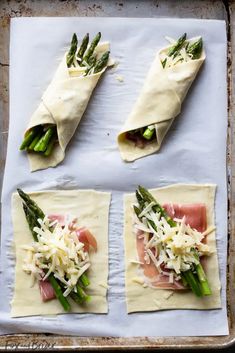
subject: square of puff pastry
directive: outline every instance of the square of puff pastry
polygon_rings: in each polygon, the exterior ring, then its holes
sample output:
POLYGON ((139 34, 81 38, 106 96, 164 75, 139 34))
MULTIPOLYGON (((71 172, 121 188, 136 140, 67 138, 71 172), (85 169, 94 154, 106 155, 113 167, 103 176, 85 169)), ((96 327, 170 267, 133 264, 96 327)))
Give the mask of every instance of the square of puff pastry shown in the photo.
MULTIPOLYGON (((125 275, 126 295, 127 313, 135 312, 152 311, 168 309, 212 309, 221 308, 221 302, 220 293, 221 287, 219 275, 219 270, 216 247, 215 230, 207 235, 207 243, 209 246, 212 254, 206 257, 206 274, 212 291, 212 295, 203 297, 198 297, 189 290, 174 290, 157 288, 153 288, 145 285, 144 278, 140 270, 140 265, 136 260, 138 257, 136 243, 136 236, 133 229, 133 212, 132 205, 137 202, 134 194, 126 194, 124 200, 124 231, 125 253, 125 275)), ((179 204, 184 204, 203 203, 206 207, 207 228, 214 226, 214 207, 216 186, 209 184, 198 185, 184 184, 177 184, 161 188, 149 190, 160 204, 172 203, 179 204)))
MULTIPOLYGON (((84 305, 79 305, 69 299, 71 306, 71 313, 107 313, 108 309, 106 296, 107 292, 108 264, 108 228, 109 208, 111 196, 110 193, 103 192, 99 192, 92 190, 54 190, 52 191, 31 192, 29 194, 33 199, 46 214, 70 214, 78 219, 78 224, 82 227, 87 227, 95 237, 97 241, 97 252, 92 251, 90 254, 91 265, 89 269, 89 275, 90 283, 87 292, 93 299, 84 305)), ((23 271, 22 267, 26 252, 22 249, 22 245, 30 244, 33 240, 32 235, 27 224, 22 206, 22 200, 15 192, 12 196, 12 214, 14 238, 16 257, 14 293, 11 305, 11 317, 18 317, 40 315, 64 314, 65 313, 58 299, 42 302, 39 289, 37 282, 31 287, 30 276, 23 271)))

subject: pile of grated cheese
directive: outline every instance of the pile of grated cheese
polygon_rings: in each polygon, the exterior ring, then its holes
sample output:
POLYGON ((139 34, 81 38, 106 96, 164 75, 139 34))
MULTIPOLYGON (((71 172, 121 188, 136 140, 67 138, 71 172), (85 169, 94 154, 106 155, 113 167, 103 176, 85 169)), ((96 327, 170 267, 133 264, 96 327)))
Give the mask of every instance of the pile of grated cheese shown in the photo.
POLYGON ((32 285, 36 280, 47 279, 51 273, 62 283, 63 283, 66 289, 64 293, 65 298, 73 289, 76 293, 76 286, 80 277, 90 266, 90 261, 88 252, 84 251, 84 244, 80 242, 76 233, 76 224, 71 217, 65 217, 65 223, 62 225, 56 221, 50 222, 47 216, 42 220, 38 220, 40 227, 35 227, 34 230, 37 234, 38 242, 34 241, 29 245, 22 246, 23 249, 27 251, 27 254, 23 266, 23 270, 27 273, 31 275, 32 281, 32 285))
POLYGON ((173 283, 174 279, 181 279, 180 275, 182 271, 186 271, 192 268, 193 264, 199 264, 199 257, 203 255, 210 255, 211 251, 208 245, 203 242, 204 237, 216 229, 212 226, 202 233, 190 227, 185 221, 185 217, 182 219, 174 219, 176 222, 176 226, 172 227, 167 223, 166 219, 152 209, 155 204, 156 203, 152 202, 148 204, 146 202, 144 210, 139 215, 142 221, 135 215, 134 224, 135 233, 139 238, 143 238, 145 254, 144 260, 147 265, 152 261, 160 273, 170 276, 169 282, 173 283), (164 263, 164 268, 173 271, 163 271, 161 267, 164 263), (156 230, 153 227, 151 223, 154 223, 156 230))

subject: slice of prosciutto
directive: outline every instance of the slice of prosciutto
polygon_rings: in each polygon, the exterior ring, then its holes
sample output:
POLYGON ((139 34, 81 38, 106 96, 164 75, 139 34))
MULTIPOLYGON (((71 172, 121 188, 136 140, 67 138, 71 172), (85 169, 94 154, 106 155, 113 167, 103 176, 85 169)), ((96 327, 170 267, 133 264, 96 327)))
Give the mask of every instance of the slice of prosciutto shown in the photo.
POLYGON ((204 232, 206 230, 207 226, 206 212, 206 208, 205 204, 197 203, 199 204, 167 204, 163 205, 163 207, 169 216, 174 219, 175 218, 182 219, 185 215, 185 223, 189 225, 190 225, 191 228, 195 229, 200 232, 204 232))
MULTIPOLYGON (((195 229, 200 232, 205 231, 207 227, 206 212, 206 208, 205 204, 197 203, 199 204, 164 204, 163 207, 169 216, 174 219, 175 218, 181 219, 185 216, 185 221, 191 228, 195 229)), ((151 285, 151 286, 163 289, 175 289, 173 290, 185 289, 181 282, 174 279, 174 283, 169 283, 169 276, 161 273, 158 270, 151 259, 149 264, 146 263, 145 258, 145 250, 144 239, 141 235, 142 231, 138 231, 136 238, 136 243, 139 260, 142 264, 139 266, 142 268, 144 276, 147 278, 151 285)), ((164 272, 168 270, 165 269, 164 272)))
POLYGON ((95 238, 92 234, 87 228, 83 227, 78 229, 77 228, 76 232, 78 236, 80 243, 81 241, 84 245, 84 250, 88 252, 90 247, 91 246, 96 252, 97 250, 97 242, 95 238))
POLYGON ((39 280, 39 288, 42 300, 45 302, 53 299, 57 297, 56 296, 53 288, 51 284, 48 280, 39 280))
POLYGON ((52 222, 56 221, 63 226, 64 226, 65 222, 65 217, 63 215, 57 214, 49 214, 48 217, 48 219, 52 222))

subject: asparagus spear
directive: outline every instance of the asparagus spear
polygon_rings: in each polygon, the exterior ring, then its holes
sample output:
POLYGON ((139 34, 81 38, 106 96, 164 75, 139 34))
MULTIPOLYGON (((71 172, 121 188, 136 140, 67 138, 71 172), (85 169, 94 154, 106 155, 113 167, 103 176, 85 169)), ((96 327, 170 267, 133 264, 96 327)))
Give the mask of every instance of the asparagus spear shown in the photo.
POLYGON ((80 280, 83 286, 85 287, 89 286, 90 282, 89 279, 85 273, 84 272, 80 278, 80 280))
POLYGON ((34 149, 34 148, 40 139, 41 137, 41 133, 38 133, 33 140, 29 146, 28 149, 29 150, 33 151, 34 149))
POLYGON ((72 37, 70 49, 67 55, 66 61, 67 63, 67 67, 71 67, 72 64, 75 58, 76 53, 77 49, 78 39, 77 40, 77 35, 74 33, 72 37))
POLYGON ((24 202, 27 207, 31 210, 36 218, 37 219, 44 219, 45 215, 44 213, 39 207, 36 202, 31 199, 26 193, 24 193, 22 189, 18 188, 17 190, 19 195, 24 202))
POLYGON ((38 132, 38 128, 37 126, 30 129, 30 130, 26 135, 24 138, 24 139, 20 147, 20 150, 23 150, 27 148, 31 143, 37 134, 38 132))
POLYGON ((164 69, 167 61, 167 58, 165 58, 165 59, 161 61, 163 67, 164 69))
POLYGON ((147 127, 144 132, 143 135, 144 138, 148 140, 151 140, 152 136, 153 137, 155 130, 156 129, 150 129, 147 127))
POLYGON ((192 59, 194 60, 200 58, 202 52, 203 44, 202 38, 199 38, 197 41, 188 46, 187 51, 187 53, 192 55, 192 59))
POLYGON ((68 311, 72 308, 71 307, 68 301, 64 296, 61 288, 58 282, 52 274, 51 273, 48 277, 48 279, 50 282, 54 290, 56 296, 58 300, 59 300, 65 311, 68 311))
POLYGON ((34 232, 34 229, 35 225, 39 225, 36 223, 38 223, 36 218, 33 212, 28 208, 24 202, 23 204, 23 208, 27 222, 29 226, 29 228, 32 234, 35 241, 39 241, 38 240, 36 232, 34 232))
POLYGON ((86 76, 90 73, 91 69, 95 66, 96 62, 96 57, 94 55, 90 58, 89 63, 89 65, 85 72, 85 76, 86 76))
POLYGON ((89 297, 79 285, 76 286, 77 292, 77 294, 81 301, 83 302, 89 300, 90 297, 89 297))
POLYGON ((195 295, 200 297, 201 296, 204 294, 202 292, 200 286, 196 277, 191 270, 187 270, 189 271, 182 272, 181 275, 186 281, 189 285, 195 295))
POLYGON ((196 272, 199 279, 200 284, 203 295, 210 295, 212 294, 207 278, 203 268, 200 262, 200 260, 198 255, 195 251, 194 257, 195 256, 198 261, 198 263, 195 267, 196 272))
POLYGON ((78 52, 77 57, 79 63, 81 62, 84 54, 87 48, 89 41, 89 34, 87 33, 84 37, 81 44, 78 52))
POLYGON ((45 152, 50 141, 55 132, 55 126, 52 126, 48 128, 44 134, 40 139, 34 148, 34 151, 37 152, 45 152))
POLYGON ((48 157, 52 152, 56 139, 56 135, 54 134, 51 139, 47 146, 47 147, 44 153, 44 156, 48 157))
POLYGON ((108 51, 106 51, 97 62, 94 69, 94 73, 97 73, 101 71, 107 64, 109 57, 110 52, 108 51))
POLYGON ((168 56, 171 56, 176 54, 183 46, 185 42, 187 35, 185 32, 177 41, 168 51, 168 56))
POLYGON ((84 58, 83 56, 83 62, 84 60, 87 64, 88 63, 90 58, 93 54, 94 51, 100 40, 101 36, 101 32, 98 32, 96 36, 94 38, 89 47, 85 56, 84 58))
POLYGON ((151 202, 155 202, 156 205, 154 205, 153 210, 160 213, 161 217, 164 217, 169 225, 173 227, 176 226, 176 222, 172 219, 168 215, 162 207, 157 202, 154 197, 150 194, 148 190, 141 186, 139 186, 138 189, 138 191, 144 202, 150 203, 151 202))

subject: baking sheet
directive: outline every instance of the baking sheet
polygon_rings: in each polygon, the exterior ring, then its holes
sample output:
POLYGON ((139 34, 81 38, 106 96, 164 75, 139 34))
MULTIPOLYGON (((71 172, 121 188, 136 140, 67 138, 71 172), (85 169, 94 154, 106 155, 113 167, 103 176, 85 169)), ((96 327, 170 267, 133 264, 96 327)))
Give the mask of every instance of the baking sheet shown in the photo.
POLYGON ((226 307, 227 190, 226 185, 226 150, 227 108, 226 83, 226 39, 225 22, 212 20, 169 19, 71 18, 21 18, 12 20, 11 27, 10 60, 10 128, 7 158, 2 196, 2 226, 0 292, 0 333, 41 332, 48 332, 86 336, 167 336, 224 335, 228 334, 226 307), (109 315, 62 315, 55 317, 39 317, 11 319, 9 315, 11 298, 13 293, 14 261, 12 242, 12 226, 10 216, 10 197, 18 185, 26 190, 88 188, 112 191, 109 238, 110 242, 109 255, 110 259, 109 276, 109 315), (174 310, 151 313, 126 314, 124 283, 124 261, 122 232, 123 212, 123 192, 134 192, 136 185, 141 183, 148 187, 159 187, 178 182, 189 183, 214 183, 218 185, 216 200, 217 243, 222 287, 222 309, 206 311, 174 310), (30 173, 27 157, 17 150, 30 116, 36 107, 44 90, 48 85, 74 30, 82 36, 88 31, 92 35, 101 30, 104 40, 110 40, 112 53, 119 63, 118 67, 105 74, 95 91, 77 132, 70 144, 64 163, 54 169, 30 173), (178 37, 185 31, 191 37, 202 34, 204 40, 207 56, 206 63, 193 84, 184 103, 181 115, 176 119, 159 153, 128 164, 121 161, 116 142, 116 136, 132 107, 141 88, 144 79, 156 51, 166 43, 164 36, 178 37), (124 82, 117 81, 117 75, 123 75, 124 82))

